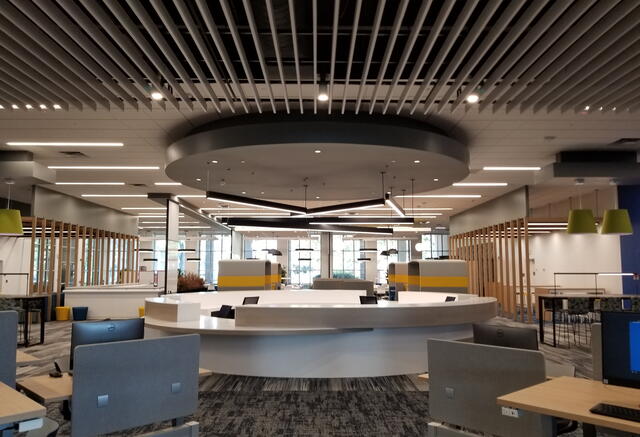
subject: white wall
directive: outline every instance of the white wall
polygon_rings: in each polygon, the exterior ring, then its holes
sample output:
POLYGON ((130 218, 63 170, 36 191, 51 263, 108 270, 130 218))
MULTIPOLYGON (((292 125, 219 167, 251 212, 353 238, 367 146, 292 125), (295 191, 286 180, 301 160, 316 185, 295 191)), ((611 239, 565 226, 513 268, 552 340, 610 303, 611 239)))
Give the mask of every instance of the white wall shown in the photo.
MULTIPOLYGON (((621 272, 620 236, 593 234, 567 234, 563 232, 553 232, 553 233, 532 236, 530 240, 530 253, 533 285, 551 285, 555 282, 553 272, 621 272)), ((557 284, 566 287, 594 287, 594 276, 558 276, 557 284)), ((605 288, 608 293, 622 293, 622 282, 620 277, 610 276, 598 276, 598 288, 605 288)))
MULTIPOLYGON (((29 273, 29 264, 31 245, 31 239, 27 238, 0 237, 0 273, 29 273)), ((28 276, 10 276, 0 275, 0 294, 28 294, 28 276)))

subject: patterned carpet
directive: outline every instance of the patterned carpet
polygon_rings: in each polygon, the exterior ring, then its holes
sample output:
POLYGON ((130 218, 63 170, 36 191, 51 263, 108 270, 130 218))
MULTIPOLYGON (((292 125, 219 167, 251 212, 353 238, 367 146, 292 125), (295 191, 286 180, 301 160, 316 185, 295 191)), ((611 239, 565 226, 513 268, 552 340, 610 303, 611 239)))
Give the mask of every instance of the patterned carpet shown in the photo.
MULTIPOLYGON (((426 436, 429 419, 428 404, 428 383, 415 375, 375 378, 321 379, 294 379, 243 377, 224 375, 213 375, 201 380, 198 412, 191 419, 200 422, 200 436, 211 436, 426 436)), ((28 348, 28 353, 48 360, 40 366, 20 367, 17 378, 47 373, 52 369, 52 360, 69 355, 70 324, 63 322, 47 323, 46 344, 28 348)), ((555 348, 541 346, 548 359, 561 363, 571 363, 576 366, 578 375, 586 375, 591 373, 590 353, 584 348, 555 348)), ((48 405, 48 416, 61 425, 58 436, 65 437, 70 435, 70 424, 63 419, 59 411, 61 403, 48 405)), ((152 427, 146 427, 115 435, 131 436, 161 428, 163 423, 152 427)), ((507 319, 495 319, 499 324, 522 326, 507 319)), ((582 435, 579 431, 566 436, 582 435)))

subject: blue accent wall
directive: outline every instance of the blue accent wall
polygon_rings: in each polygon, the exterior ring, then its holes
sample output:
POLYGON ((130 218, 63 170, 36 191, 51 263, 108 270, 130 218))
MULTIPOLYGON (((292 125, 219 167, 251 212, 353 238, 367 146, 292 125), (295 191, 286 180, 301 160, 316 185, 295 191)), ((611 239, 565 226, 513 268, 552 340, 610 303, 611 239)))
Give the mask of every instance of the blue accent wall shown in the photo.
MULTIPOLYGON (((621 272, 627 272, 640 273, 640 185, 624 185, 618 187, 618 204, 620 209, 628 209, 632 223, 634 231, 632 235, 621 236, 620 244, 621 250, 621 272)), ((631 277, 623 277, 623 294, 640 294, 640 281, 635 280, 631 277)))

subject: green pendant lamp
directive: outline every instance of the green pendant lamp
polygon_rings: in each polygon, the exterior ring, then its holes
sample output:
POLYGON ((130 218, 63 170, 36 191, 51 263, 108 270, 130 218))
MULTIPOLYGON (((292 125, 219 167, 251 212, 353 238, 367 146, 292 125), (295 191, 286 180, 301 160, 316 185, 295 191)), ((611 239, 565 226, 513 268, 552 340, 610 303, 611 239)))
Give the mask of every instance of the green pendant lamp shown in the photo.
POLYGON ((0 209, 0 236, 23 236, 22 220, 20 210, 9 209, 10 203, 10 186, 14 183, 11 179, 4 182, 8 185, 9 192, 7 200, 7 209, 0 209))
POLYGON ((604 212, 603 220, 600 232, 601 234, 618 235, 629 235, 633 233, 633 229, 628 210, 626 209, 611 209, 604 212))
MULTIPOLYGON (((591 209, 575 209, 571 208, 569 212, 567 231, 568 234, 584 234, 597 233, 597 229, 595 219, 591 209)), ((580 197, 580 207, 582 202, 580 197)), ((570 202, 571 204, 571 197, 570 202)))

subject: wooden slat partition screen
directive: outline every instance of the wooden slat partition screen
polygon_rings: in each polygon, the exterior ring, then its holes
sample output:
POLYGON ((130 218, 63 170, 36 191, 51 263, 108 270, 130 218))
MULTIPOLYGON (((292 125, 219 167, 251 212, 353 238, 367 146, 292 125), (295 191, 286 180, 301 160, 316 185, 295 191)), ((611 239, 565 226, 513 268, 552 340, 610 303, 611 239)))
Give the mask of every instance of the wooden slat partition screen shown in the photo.
POLYGON ((59 295, 65 287, 84 285, 103 285, 114 284, 121 280, 128 284, 137 282, 139 240, 138 236, 121 234, 43 218, 31 217, 23 217, 24 236, 19 238, 28 238, 31 244, 30 253, 28 295, 37 294, 59 295))
POLYGON ((498 301, 501 315, 525 322, 533 322, 535 299, 532 293, 530 261, 529 260, 529 220, 525 218, 519 218, 472 231, 450 236, 451 258, 469 261, 470 277, 470 292, 478 295, 495 297, 498 301))

